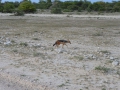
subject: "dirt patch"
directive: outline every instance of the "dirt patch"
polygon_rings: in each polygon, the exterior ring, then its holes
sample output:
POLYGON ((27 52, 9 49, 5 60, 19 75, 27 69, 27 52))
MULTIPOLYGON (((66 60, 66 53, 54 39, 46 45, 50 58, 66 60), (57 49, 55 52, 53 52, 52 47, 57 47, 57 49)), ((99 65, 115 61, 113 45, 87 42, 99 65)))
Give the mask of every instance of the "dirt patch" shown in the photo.
POLYGON ((52 15, 32 14, 28 14, 24 16, 11 16, 7 15, 0 15, 0 74, 0 90, 119 90, 120 88, 119 83, 120 85, 120 64, 119 66, 120 58, 119 54, 120 52, 120 26, 119 24, 120 20, 119 16, 108 16, 100 15, 102 16, 85 15, 87 16, 81 15, 52 15), (62 46, 57 47, 53 47, 53 45, 57 39, 63 39, 70 40, 72 44, 67 44, 68 46, 67 48, 65 45, 63 49, 62 46))

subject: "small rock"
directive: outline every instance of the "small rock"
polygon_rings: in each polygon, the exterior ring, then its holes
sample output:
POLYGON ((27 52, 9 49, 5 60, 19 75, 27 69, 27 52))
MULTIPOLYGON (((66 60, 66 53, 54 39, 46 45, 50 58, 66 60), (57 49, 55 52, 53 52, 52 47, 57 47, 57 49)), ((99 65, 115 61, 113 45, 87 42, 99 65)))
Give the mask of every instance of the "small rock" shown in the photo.
POLYGON ((55 49, 56 52, 61 53, 65 52, 65 50, 60 48, 61 49, 55 49))
POLYGON ((3 43, 5 44, 3 45, 8 45, 12 44, 11 41, 7 41, 3 43))
POLYGON ((113 58, 111 55, 110 60, 114 60, 114 56, 113 58))
POLYGON ((63 53, 63 50, 62 49, 58 49, 58 53, 63 53))
POLYGON ((104 57, 107 57, 105 58, 109 57, 108 54, 104 54, 104 57))
POLYGON ((78 47, 75 47, 73 48, 74 50, 79 49, 78 47))
POLYGON ((88 54, 88 57, 93 57, 93 54, 88 54))
POLYGON ((96 59, 96 57, 94 56, 91 58, 96 59))
POLYGON ((2 44, 2 41, 0 41, 0 44, 2 44))
POLYGON ((112 65, 115 66, 119 65, 119 62, 118 61, 114 61, 113 60, 112 65))
POLYGON ((96 59, 96 57, 92 54, 87 54, 89 55, 84 55, 84 58, 89 59, 96 59))
POLYGON ((41 47, 41 44, 35 44, 34 47, 41 47))

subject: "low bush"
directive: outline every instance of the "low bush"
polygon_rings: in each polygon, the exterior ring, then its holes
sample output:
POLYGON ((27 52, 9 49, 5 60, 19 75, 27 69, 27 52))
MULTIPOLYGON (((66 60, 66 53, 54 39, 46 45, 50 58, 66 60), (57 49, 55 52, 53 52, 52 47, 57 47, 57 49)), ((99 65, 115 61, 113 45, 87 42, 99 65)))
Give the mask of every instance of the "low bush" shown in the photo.
POLYGON ((15 16, 24 16, 24 12, 20 10, 15 10, 14 13, 15 16))
POLYGON ((61 8, 52 8, 51 11, 51 13, 56 14, 62 14, 62 12, 61 8))

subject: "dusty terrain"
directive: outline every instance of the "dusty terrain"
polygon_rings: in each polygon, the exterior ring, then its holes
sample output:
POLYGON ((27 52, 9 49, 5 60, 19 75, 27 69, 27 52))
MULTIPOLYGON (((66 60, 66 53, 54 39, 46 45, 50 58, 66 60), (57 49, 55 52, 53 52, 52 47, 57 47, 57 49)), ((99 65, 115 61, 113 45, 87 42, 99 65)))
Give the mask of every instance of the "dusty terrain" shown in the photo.
POLYGON ((0 90, 120 90, 120 64, 119 66, 120 58, 120 16, 107 16, 103 15, 99 16, 95 15, 54 15, 45 15, 29 14, 22 17, 20 16, 9 16, 9 14, 1 14, 0 17, 0 90), (67 48, 65 45, 63 49, 62 46, 57 47, 53 47, 53 45, 57 39, 63 39, 70 40, 72 44, 67 44, 68 46, 67 48))

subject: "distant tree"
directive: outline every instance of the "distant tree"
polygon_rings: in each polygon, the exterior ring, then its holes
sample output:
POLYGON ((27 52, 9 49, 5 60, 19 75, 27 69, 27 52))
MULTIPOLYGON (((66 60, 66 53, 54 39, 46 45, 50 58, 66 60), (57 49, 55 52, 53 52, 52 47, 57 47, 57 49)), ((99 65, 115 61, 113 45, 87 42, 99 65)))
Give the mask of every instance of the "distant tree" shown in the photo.
POLYGON ((93 8, 91 8, 95 11, 105 11, 106 9, 105 2, 99 1, 101 2, 97 2, 93 3, 93 8))
POLYGON ((120 12, 120 2, 117 2, 113 7, 113 11, 116 12, 120 12))
POLYGON ((17 1, 16 1, 12 4, 14 4, 15 8, 19 8, 18 7, 20 3, 17 1))
POLYGON ((24 16, 24 12, 19 10, 20 9, 15 9, 14 11, 14 15, 17 16, 24 16))
POLYGON ((62 8, 63 6, 61 1, 56 1, 52 2, 52 5, 50 7, 50 9, 55 8, 62 8))
POLYGON ((113 7, 112 3, 108 3, 107 1, 106 5, 106 9, 105 7, 106 11, 107 12, 113 12, 113 7))
POLYGON ((51 11, 51 13, 56 14, 61 14, 62 12, 61 8, 52 8, 51 11))
POLYGON ((93 8, 91 3, 87 8, 86 10, 89 12, 90 12, 94 9, 91 8, 93 8))
POLYGON ((0 12, 3 12, 3 3, 2 5, 1 0, 0 1, 0 12))
POLYGON ((91 3, 90 2, 85 0, 82 4, 81 6, 83 10, 86 10, 91 3))
POLYGON ((62 12, 62 8, 61 10, 62 4, 61 6, 61 1, 57 0, 55 0, 50 8, 51 9, 51 13, 57 14, 61 14, 62 12))
POLYGON ((32 13, 36 12, 36 8, 35 8, 34 4, 31 3, 31 1, 26 0, 22 2, 21 2, 18 8, 20 9, 18 10, 24 11, 26 13, 32 13))
POLYGON ((43 0, 40 0, 39 3, 39 9, 49 9, 52 4, 51 0, 45 0, 47 1, 43 0))
POLYGON ((51 0, 47 0, 47 9, 49 9, 52 4, 52 1, 51 0))
POLYGON ((82 7, 82 6, 84 2, 81 0, 80 1, 76 1, 74 2, 75 4, 76 5, 80 7, 82 7))
POLYGON ((62 9, 67 9, 69 7, 67 6, 73 5, 73 2, 71 1, 65 1, 62 6, 62 9))
POLYGON ((47 9, 47 2, 43 0, 40 0, 39 5, 39 9, 47 9))
POLYGON ((72 11, 77 10, 78 10, 79 7, 76 5, 70 5, 66 8, 72 11))
POLYGON ((105 11, 106 10, 106 6, 105 2, 99 2, 99 11, 105 11))
POLYGON ((10 2, 5 2, 3 6, 3 12, 8 13, 12 13, 15 8, 14 4, 10 2))
POLYGON ((6 2, 2 3, 1 1, 3 0, 0 0, 0 12, 4 12, 9 13, 13 12, 13 10, 17 12, 19 15, 22 14, 22 11, 26 13, 33 13, 37 10, 35 9, 50 9, 53 14, 53 12, 56 13, 62 13, 62 11, 65 12, 70 12, 76 10, 80 12, 82 11, 86 11, 90 12, 92 11, 105 12, 103 11, 108 12, 120 12, 120 1, 116 1, 108 2, 99 1, 92 3, 86 0, 76 0, 70 1, 72 0, 65 1, 63 2, 59 0, 39 0, 39 3, 32 3, 31 0, 23 0, 20 2, 17 1, 13 2, 6 2))
POLYGON ((36 9, 39 9, 39 3, 33 2, 33 6, 34 5, 36 9))
POLYGON ((82 1, 75 1, 73 2, 75 6, 76 5, 80 7, 81 7, 84 2, 82 1))
POLYGON ((31 1, 29 0, 23 0, 23 2, 26 1, 31 1))

